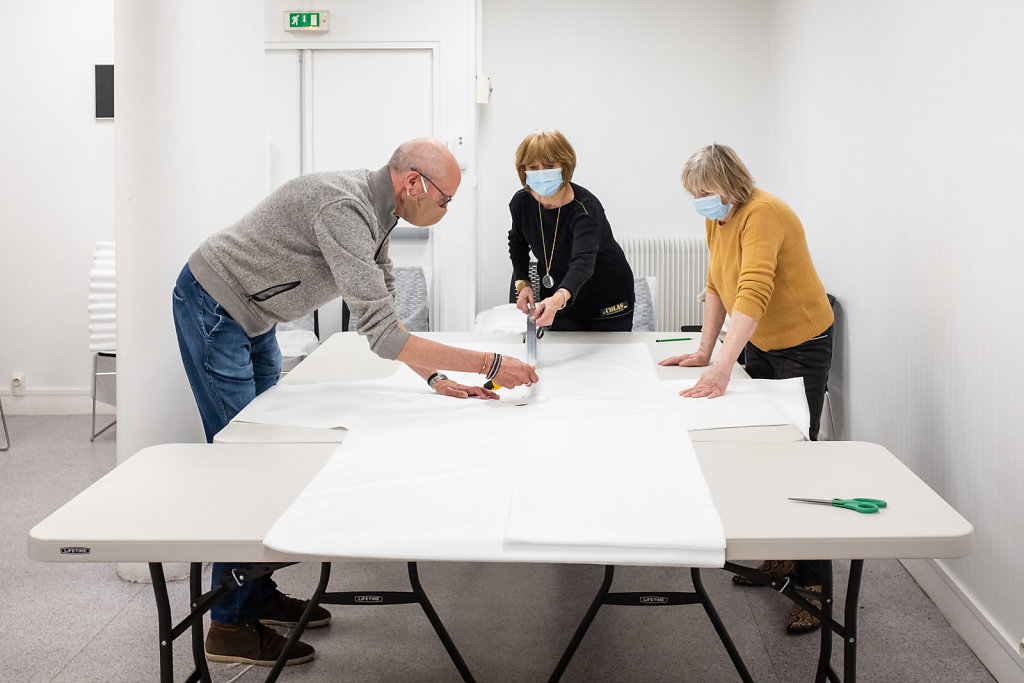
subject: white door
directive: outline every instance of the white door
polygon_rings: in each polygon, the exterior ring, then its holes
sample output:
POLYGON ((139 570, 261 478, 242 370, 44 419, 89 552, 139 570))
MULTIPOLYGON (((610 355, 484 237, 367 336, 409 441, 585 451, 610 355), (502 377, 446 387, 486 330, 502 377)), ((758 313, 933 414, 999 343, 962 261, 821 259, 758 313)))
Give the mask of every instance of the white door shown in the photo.
MULTIPOLYGON (((375 170, 385 165, 400 142, 416 137, 437 135, 436 51, 431 47, 385 48, 290 50, 269 50, 267 56, 268 190, 299 173, 364 168, 375 170)), ((389 253, 396 266, 422 266, 428 283, 433 281, 432 239, 392 239, 389 253)), ((323 306, 319 312, 321 340, 341 329, 341 301, 323 306)), ((430 318, 435 319, 436 306, 432 301, 430 318)))

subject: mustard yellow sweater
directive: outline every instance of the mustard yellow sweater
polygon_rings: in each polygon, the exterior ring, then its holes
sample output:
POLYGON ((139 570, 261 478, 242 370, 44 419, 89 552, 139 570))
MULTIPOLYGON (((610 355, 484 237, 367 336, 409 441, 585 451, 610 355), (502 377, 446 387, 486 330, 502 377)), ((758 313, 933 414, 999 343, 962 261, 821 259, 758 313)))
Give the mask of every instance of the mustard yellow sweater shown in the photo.
POLYGON ((825 291, 812 262, 801 222, 789 206, 776 197, 756 188, 750 198, 736 209, 729 221, 706 220, 707 238, 710 254, 707 289, 721 298, 727 312, 737 311, 753 318, 759 324, 750 341, 761 350, 770 351, 796 346, 821 334, 833 323, 833 315, 825 291))

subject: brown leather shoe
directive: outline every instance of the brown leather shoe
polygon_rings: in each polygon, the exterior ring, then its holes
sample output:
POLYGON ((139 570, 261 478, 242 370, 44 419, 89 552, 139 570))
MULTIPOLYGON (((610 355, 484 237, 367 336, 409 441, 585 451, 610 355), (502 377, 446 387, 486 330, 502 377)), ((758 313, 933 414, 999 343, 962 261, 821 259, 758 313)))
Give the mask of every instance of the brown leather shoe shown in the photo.
MULTIPOLYGON (((283 650, 287 640, 275 631, 257 622, 250 624, 222 624, 212 621, 205 643, 206 658, 210 661, 218 662, 251 664, 258 666, 273 666, 283 650)), ((300 641, 295 644, 286 661, 286 665, 302 664, 314 659, 314 648, 300 641)))
MULTIPOLYGON (((759 565, 758 569, 766 574, 770 579, 777 580, 793 574, 796 568, 795 561, 789 560, 766 560, 759 565)), ((759 586, 763 585, 754 582, 739 574, 734 574, 731 579, 734 584, 746 586, 759 586)))
MULTIPOLYGON (((810 632, 818 629, 821 625, 820 620, 809 612, 798 603, 794 603, 787 619, 786 630, 792 634, 800 634, 810 632)), ((803 588, 821 593, 822 586, 809 586, 803 588)), ((821 608, 821 602, 817 600, 809 600, 810 603, 820 610, 821 608)))
MULTIPOLYGON (((272 594, 262 601, 259 608, 259 622, 267 626, 277 626, 294 629, 309 603, 309 600, 298 600, 275 590, 272 594)), ((331 620, 331 612, 319 605, 314 609, 306 628, 315 628, 328 625, 331 620)))

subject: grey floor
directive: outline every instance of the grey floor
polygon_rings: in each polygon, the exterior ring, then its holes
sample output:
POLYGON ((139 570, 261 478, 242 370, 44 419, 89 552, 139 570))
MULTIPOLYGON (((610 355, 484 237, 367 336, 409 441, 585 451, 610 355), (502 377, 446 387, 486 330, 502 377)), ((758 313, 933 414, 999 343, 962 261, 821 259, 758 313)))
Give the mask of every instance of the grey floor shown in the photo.
MULTIPOLYGON (((0 457, 0 681, 156 681, 159 677, 155 605, 150 585, 121 581, 110 564, 40 564, 26 558, 27 530, 115 465, 116 428, 90 444, 88 416, 8 417, 13 446, 0 457)), ((423 586, 479 682, 546 681, 603 576, 596 566, 508 565, 429 563, 419 566, 423 586)), ((866 562, 860 613, 859 681, 989 682, 994 680, 897 561, 866 562)), ((740 680, 701 608, 693 605, 652 609, 603 607, 564 676, 565 681, 731 681, 740 680)), ((314 662, 285 670, 283 681, 458 681, 458 675, 418 606, 331 607, 334 617, 331 627, 308 632, 303 638, 318 649, 314 662)), ((819 637, 786 635, 783 625, 788 603, 769 589, 733 587, 725 571, 705 570, 703 580, 756 682, 812 681, 819 637)), ((335 564, 330 590, 408 589, 404 564, 335 564)), ((620 567, 612 590, 690 589, 688 570, 620 567)), ((294 595, 309 595, 316 585, 318 566, 300 565, 277 572, 280 588, 294 595)), ((261 681, 267 670, 233 665, 211 665, 214 681, 261 681)), ((183 680, 192 669, 185 639, 175 646, 175 680, 183 680)), ((175 581, 169 586, 176 619, 183 616, 187 599, 187 582, 175 581)), ((846 572, 837 564, 837 586, 845 586, 846 572)))

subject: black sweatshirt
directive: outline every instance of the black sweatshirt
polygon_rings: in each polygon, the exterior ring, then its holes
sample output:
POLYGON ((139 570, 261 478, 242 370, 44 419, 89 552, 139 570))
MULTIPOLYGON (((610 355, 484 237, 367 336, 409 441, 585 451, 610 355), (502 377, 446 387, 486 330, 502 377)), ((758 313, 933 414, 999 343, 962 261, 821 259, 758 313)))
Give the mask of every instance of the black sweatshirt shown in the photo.
POLYGON ((519 190, 509 203, 512 225, 509 234, 509 252, 515 280, 529 280, 528 270, 531 248, 538 262, 538 274, 542 280, 547 271, 544 253, 546 247, 554 285, 550 289, 541 284, 541 300, 560 288, 565 288, 571 295, 567 308, 559 313, 572 319, 583 320, 618 317, 632 310, 635 299, 633 274, 621 248, 615 240, 601 203, 590 191, 570 182, 575 198, 559 210, 540 207, 540 213, 543 217, 543 244, 538 212, 539 204, 527 190, 519 190), (557 240, 555 234, 556 215, 558 219, 557 240))

